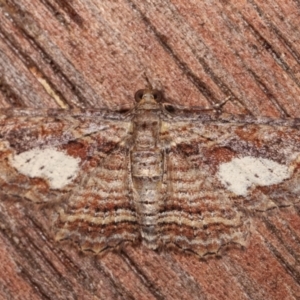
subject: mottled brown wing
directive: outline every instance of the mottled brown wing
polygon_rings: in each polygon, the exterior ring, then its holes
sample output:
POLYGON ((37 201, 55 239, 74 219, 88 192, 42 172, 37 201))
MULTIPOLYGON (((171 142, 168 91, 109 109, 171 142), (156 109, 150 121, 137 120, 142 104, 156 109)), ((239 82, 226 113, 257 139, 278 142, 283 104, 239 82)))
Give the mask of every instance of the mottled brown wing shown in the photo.
POLYGON ((99 252, 116 245, 122 240, 134 241, 137 237, 135 212, 129 198, 128 174, 129 166, 128 150, 126 144, 130 129, 130 121, 121 114, 109 112, 85 111, 65 111, 49 110, 40 112, 29 110, 6 110, 0 112, 0 196, 2 200, 13 198, 30 200, 36 202, 47 202, 54 203, 54 229, 58 240, 69 238, 80 244, 82 249, 99 252))
MULTIPOLYGON (((256 119, 249 117, 217 116, 212 113, 194 118, 176 117, 173 122, 165 120, 162 127, 161 138, 166 147, 165 170, 164 182, 166 186, 166 190, 159 218, 162 245, 176 246, 184 250, 194 252, 201 256, 217 253, 222 247, 228 244, 237 244, 244 245, 249 234, 250 215, 258 210, 265 210, 283 205, 290 205, 299 201, 300 191, 299 187, 300 181, 299 169, 300 139, 299 123, 297 120, 277 121, 266 119, 256 119), (276 166, 288 174, 279 182, 275 183, 273 173, 276 166), (246 161, 251 164, 257 164, 262 171, 258 170, 251 174, 251 166, 244 166, 238 163, 246 161), (274 184, 262 184, 272 182, 273 177, 274 184), (268 165, 275 165, 274 170, 268 165), (225 174, 220 171, 225 169, 225 174), (245 181, 241 180, 245 175, 245 181)), ((279 178, 283 174, 276 174, 275 179, 279 178)))
POLYGON ((57 218, 55 222, 56 236, 57 240, 70 239, 79 245, 82 250, 96 253, 100 253, 115 247, 122 243, 130 242, 134 243, 138 241, 139 237, 137 218, 130 186, 130 169, 129 152, 126 146, 120 146, 110 152, 104 159, 94 163, 96 166, 92 171, 86 171, 83 177, 68 199, 59 208, 57 218))
MULTIPOLYGON (((36 202, 46 202, 50 199, 53 200, 51 195, 56 194, 56 190, 49 190, 49 184, 44 180, 50 180, 46 176, 31 176, 22 174, 18 169, 18 166, 12 164, 13 159, 29 151, 35 150, 39 153, 46 149, 51 149, 64 154, 68 158, 73 158, 79 161, 79 167, 77 171, 85 165, 86 161, 92 157, 98 148, 98 154, 104 157, 121 142, 124 140, 128 133, 130 122, 126 121, 121 115, 107 112, 88 111, 42 110, 38 111, 29 109, 17 110, 5 109, 7 110, 0 110, 0 178, 1 192, 4 194, 16 195, 20 198, 24 197, 36 202), (40 180, 39 177, 45 178, 40 180)), ((22 166, 23 169, 36 161, 34 158, 29 157, 22 166)), ((44 160, 46 164, 50 159, 45 152, 44 160)), ((64 171, 64 164, 56 166, 64 171)), ((58 176, 63 175, 58 173, 52 176, 58 176)), ((40 169, 44 168, 41 161, 40 169)), ((62 190, 68 189, 65 186, 62 190)), ((29 168, 28 172, 33 171, 29 168)), ((32 153, 32 156, 37 153, 32 153)))

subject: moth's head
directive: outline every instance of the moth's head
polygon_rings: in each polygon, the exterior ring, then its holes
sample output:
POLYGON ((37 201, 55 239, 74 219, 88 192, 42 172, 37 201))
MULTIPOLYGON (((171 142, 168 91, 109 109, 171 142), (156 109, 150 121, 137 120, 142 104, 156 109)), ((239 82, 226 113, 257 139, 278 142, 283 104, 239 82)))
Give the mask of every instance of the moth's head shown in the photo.
POLYGON ((138 90, 135 94, 135 100, 139 109, 156 109, 160 108, 160 103, 162 99, 162 94, 160 91, 153 89, 141 89, 143 90, 138 90))

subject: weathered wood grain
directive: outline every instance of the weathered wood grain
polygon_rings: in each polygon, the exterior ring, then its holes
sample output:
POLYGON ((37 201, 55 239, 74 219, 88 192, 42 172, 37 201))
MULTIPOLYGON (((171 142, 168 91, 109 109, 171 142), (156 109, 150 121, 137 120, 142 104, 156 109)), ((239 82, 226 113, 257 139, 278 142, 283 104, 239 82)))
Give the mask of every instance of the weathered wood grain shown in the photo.
MULTIPOLYGON (((91 107, 128 108, 133 107, 135 91, 146 86, 148 79, 155 88, 162 89, 168 102, 184 105, 210 106, 232 96, 224 108, 228 112, 279 117, 300 117, 299 93, 300 89, 300 6, 298 1, 206 1, 118 0, 114 1, 80 0, 65 1, 53 0, 0 0, 0 107, 91 107)), ((299 208, 286 208, 255 220, 258 229, 252 233, 251 240, 246 250, 231 249, 219 259, 200 261, 195 257, 171 252, 158 253, 142 248, 126 248, 99 258, 82 255, 68 245, 58 244, 42 229, 48 227, 47 218, 33 205, 16 202, 0 201, 0 299, 268 299, 300 299, 300 272, 299 265, 300 225, 299 208)))

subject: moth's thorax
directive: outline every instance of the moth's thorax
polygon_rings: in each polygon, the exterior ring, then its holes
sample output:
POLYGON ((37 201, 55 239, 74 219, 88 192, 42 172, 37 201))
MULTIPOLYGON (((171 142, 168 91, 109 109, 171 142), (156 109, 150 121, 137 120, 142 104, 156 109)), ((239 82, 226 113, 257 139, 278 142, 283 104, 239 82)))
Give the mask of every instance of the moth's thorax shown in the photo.
POLYGON ((159 137, 159 133, 161 125, 160 118, 156 110, 139 110, 133 120, 133 128, 134 150, 142 150, 146 149, 149 150, 157 148, 157 144, 159 137))
MULTIPOLYGON (((153 178, 154 177, 161 176, 162 172, 162 158, 161 149, 159 141, 159 136, 161 125, 159 110, 156 108, 152 109, 138 109, 135 116, 132 121, 133 123, 133 145, 131 153, 132 159, 132 173, 133 177, 153 178)), ((148 101, 150 98, 150 102, 154 101, 153 96, 146 97, 144 96, 142 100, 148 101)))
POLYGON ((134 146, 133 151, 154 150, 157 148, 157 143, 159 138, 159 134, 161 125, 160 118, 160 113, 159 113, 161 109, 160 105, 156 100, 152 91, 150 90, 145 90, 143 95, 139 102, 137 103, 135 116, 132 121, 133 123, 133 136, 134 146))

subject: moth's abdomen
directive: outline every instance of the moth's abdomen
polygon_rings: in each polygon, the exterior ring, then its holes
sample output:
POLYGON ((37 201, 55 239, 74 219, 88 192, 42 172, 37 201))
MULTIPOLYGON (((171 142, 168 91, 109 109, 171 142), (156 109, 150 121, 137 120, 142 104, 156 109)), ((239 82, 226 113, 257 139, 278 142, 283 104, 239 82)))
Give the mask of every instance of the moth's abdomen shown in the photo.
POLYGON ((135 202, 137 214, 141 232, 142 242, 144 244, 149 248, 153 249, 157 249, 158 241, 159 237, 158 232, 157 222, 160 209, 161 189, 161 185, 162 177, 154 177, 156 178, 146 177, 143 178, 139 177, 133 177, 133 181, 134 187, 138 195, 137 199, 135 202))
POLYGON ((163 152, 159 144, 158 135, 160 128, 160 121, 159 116, 150 110, 151 111, 141 111, 136 117, 134 121, 134 128, 133 137, 134 145, 131 151, 131 174, 135 196, 135 204, 138 217, 138 221, 140 226, 140 232, 143 244, 152 249, 157 249, 159 236, 157 222, 159 213, 162 194, 161 185, 162 187, 163 167, 163 152))
POLYGON ((143 242, 148 247, 152 249, 156 249, 158 244, 157 223, 157 218, 160 208, 161 190, 161 186, 163 171, 163 165, 162 163, 163 159, 161 150, 157 149, 152 151, 133 151, 131 155, 132 169, 132 177, 134 188, 138 195, 136 202, 136 207, 139 217, 139 223, 141 227, 141 234, 143 242))

